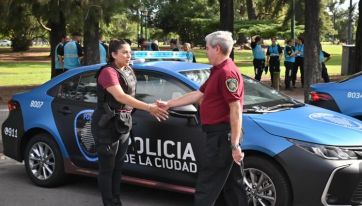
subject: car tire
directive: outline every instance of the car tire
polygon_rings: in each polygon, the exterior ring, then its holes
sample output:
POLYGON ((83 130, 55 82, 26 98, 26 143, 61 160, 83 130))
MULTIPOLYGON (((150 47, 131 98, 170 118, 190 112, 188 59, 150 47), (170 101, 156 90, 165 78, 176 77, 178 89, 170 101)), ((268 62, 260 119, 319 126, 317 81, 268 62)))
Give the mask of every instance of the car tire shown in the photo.
POLYGON ((249 206, 255 206, 264 205, 259 202, 262 201, 265 205, 272 206, 288 206, 292 205, 292 193, 289 184, 289 182, 284 172, 280 169, 278 165, 267 159, 260 156, 247 156, 245 159, 244 181, 246 188, 247 193, 249 200, 249 206), (271 199, 274 198, 274 201, 271 199))
POLYGON ((37 134, 31 138, 26 147, 24 155, 25 167, 27 174, 30 178, 32 182, 39 186, 46 187, 53 187, 58 186, 63 183, 66 176, 64 170, 64 165, 62 156, 58 147, 56 143, 52 138, 52 137, 46 134, 37 134))

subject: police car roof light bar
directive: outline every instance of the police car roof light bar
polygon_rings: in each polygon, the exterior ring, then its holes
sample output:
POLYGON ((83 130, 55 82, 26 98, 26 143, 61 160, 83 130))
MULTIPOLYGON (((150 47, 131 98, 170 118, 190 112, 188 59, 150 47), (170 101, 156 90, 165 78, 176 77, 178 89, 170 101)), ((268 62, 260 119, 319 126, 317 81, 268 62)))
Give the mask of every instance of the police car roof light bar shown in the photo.
POLYGON ((187 52, 182 52, 184 51, 179 52, 175 51, 133 51, 132 54, 132 58, 133 60, 140 59, 172 59, 172 60, 176 59, 180 60, 187 59, 187 52))

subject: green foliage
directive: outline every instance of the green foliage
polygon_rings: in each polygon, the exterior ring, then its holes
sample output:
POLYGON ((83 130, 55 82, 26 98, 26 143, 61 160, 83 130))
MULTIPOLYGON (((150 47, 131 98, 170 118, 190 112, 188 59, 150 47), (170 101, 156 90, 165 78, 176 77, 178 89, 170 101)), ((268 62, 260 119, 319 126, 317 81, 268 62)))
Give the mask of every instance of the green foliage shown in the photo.
MULTIPOLYGON (((243 21, 237 21, 235 24, 235 30, 239 37, 242 33, 242 35, 252 37, 250 36, 258 35, 265 38, 269 38, 273 36, 288 38, 290 37, 290 32, 291 32, 289 27, 283 27, 283 25, 279 22, 271 20, 247 20, 243 21)), ((295 29, 296 36, 304 32, 304 25, 297 25, 295 29)))
POLYGON ((152 20, 154 25, 159 28, 163 30, 164 34, 166 35, 171 32, 177 32, 180 36, 181 40, 196 43, 200 43, 200 38, 204 37, 204 33, 216 28, 215 25, 215 19, 218 19, 218 13, 219 11, 218 4, 208 5, 206 1, 202 0, 184 0, 182 1, 163 1, 159 6, 158 10, 156 11, 154 19, 152 20))
POLYGON ((31 8, 25 0, 16 2, 8 0, 0 1, 0 11, 1 9, 0 17, 2 20, 0 25, 3 36, 8 36, 12 42, 12 47, 14 51, 24 51, 28 49, 31 44, 31 41, 34 36, 40 36, 42 31, 41 31, 35 18, 31 12, 31 8))
POLYGON ((101 30, 107 41, 114 38, 127 38, 135 40, 136 38, 137 28, 137 24, 136 22, 128 21, 128 16, 125 14, 118 14, 113 16, 110 20, 108 24, 101 24, 101 30))
POLYGON ((204 39, 206 35, 216 30, 219 26, 219 21, 217 20, 198 18, 191 19, 189 18, 185 18, 185 20, 181 25, 182 29, 179 30, 180 40, 183 42, 189 42, 195 45, 202 45, 206 44, 204 39))

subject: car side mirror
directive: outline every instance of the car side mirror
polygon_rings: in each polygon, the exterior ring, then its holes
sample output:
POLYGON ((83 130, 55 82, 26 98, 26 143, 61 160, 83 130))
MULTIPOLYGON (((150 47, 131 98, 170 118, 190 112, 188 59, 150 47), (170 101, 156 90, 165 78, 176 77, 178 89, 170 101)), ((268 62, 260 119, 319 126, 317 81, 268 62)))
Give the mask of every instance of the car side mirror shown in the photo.
POLYGON ((178 107, 170 108, 170 113, 177 113, 181 115, 195 115, 197 112, 197 110, 195 106, 191 104, 189 105, 187 105, 178 107))
POLYGON ((169 114, 174 117, 183 118, 185 118, 192 121, 193 119, 195 123, 198 124, 198 120, 197 115, 196 116, 198 110, 197 109, 194 105, 190 104, 191 105, 188 105, 177 107, 172 108, 169 110, 169 114))

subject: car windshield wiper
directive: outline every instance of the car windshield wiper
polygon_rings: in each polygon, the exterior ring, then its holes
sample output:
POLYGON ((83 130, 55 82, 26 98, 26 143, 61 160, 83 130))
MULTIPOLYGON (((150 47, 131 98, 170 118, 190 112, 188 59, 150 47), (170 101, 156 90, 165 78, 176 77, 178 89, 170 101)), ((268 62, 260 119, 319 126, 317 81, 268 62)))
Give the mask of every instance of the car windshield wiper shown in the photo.
POLYGON ((297 102, 299 103, 285 103, 279 104, 272 106, 264 108, 265 110, 270 111, 271 111, 284 108, 294 108, 304 106, 304 105, 305 104, 301 103, 297 102))
POLYGON ((263 113, 272 112, 268 110, 267 111, 267 107, 256 105, 257 106, 252 106, 252 108, 249 108, 243 109, 243 113, 263 113))

